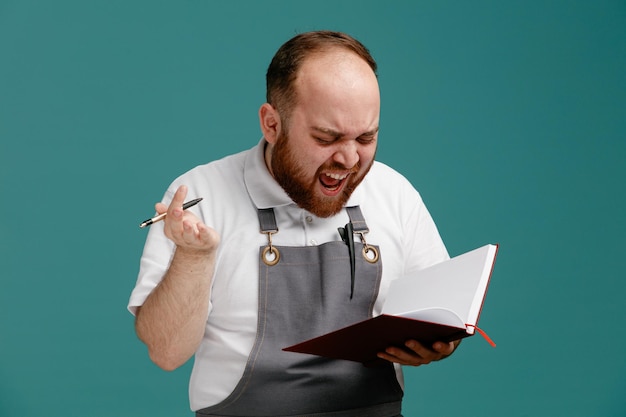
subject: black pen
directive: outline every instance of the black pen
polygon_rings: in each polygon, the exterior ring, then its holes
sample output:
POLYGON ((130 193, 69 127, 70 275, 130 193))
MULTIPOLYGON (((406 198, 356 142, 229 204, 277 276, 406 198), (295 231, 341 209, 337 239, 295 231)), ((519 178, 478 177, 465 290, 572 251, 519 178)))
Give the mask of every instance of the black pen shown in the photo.
MULTIPOLYGON (((139 227, 142 228, 152 225, 152 224, 162 220, 166 217, 167 213, 166 212, 152 218, 148 219, 141 223, 139 227)), ((198 198, 193 200, 192 200, 183 204, 182 208, 185 210, 199 203, 203 198, 198 198)))

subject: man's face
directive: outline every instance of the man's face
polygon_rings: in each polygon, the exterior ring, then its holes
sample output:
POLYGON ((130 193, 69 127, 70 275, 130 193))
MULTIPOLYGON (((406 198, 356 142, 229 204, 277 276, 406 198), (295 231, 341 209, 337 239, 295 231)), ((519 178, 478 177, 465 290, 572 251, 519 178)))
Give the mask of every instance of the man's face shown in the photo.
POLYGON ((274 177, 297 205, 320 217, 329 217, 339 212, 344 206, 357 185, 361 182, 373 164, 377 144, 380 102, 378 84, 375 75, 366 62, 351 52, 336 50, 308 58, 303 65, 296 80, 297 104, 290 111, 288 126, 282 126, 272 147, 270 168, 274 177))

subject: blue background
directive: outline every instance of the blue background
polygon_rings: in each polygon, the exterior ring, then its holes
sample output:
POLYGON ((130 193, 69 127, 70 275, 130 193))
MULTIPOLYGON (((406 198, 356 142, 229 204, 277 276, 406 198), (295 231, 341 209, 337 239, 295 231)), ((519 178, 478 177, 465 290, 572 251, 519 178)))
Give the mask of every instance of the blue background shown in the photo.
POLYGON ((136 339, 126 301, 135 281, 145 233, 136 226, 148 216, 171 180, 191 167, 252 146, 260 139, 256 110, 264 101, 264 72, 276 48, 296 33, 317 28, 347 31, 364 42, 378 60, 383 104, 378 157, 407 176, 422 194, 453 256, 487 243, 501 243, 500 253, 480 324, 499 345, 495 350, 479 337, 468 339, 451 359, 408 371, 404 416, 626 416, 625 284, 626 72, 626 3, 622 1, 315 1, 72 1, 2 0, 0 8, 0 416, 188 416, 187 385, 190 365, 168 374, 150 363, 144 346, 136 339))

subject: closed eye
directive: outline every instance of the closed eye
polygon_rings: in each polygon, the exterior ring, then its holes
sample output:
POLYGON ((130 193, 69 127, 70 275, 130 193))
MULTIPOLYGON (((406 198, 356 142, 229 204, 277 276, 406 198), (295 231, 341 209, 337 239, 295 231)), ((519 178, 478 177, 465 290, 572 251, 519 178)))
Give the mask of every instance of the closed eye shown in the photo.
POLYGON ((358 136, 357 140, 359 143, 366 144, 370 144, 376 141, 376 135, 363 135, 359 137, 358 136))
MULTIPOLYGON (((312 136, 318 143, 325 145, 334 143, 339 140, 345 137, 346 135, 340 132, 337 132, 333 130, 314 126, 312 136)), ((378 127, 373 130, 366 132, 356 138, 358 142, 365 145, 374 143, 377 139, 378 127)))
POLYGON ((321 144, 326 145, 334 143, 337 139, 338 138, 325 138, 314 136, 313 137, 317 142, 321 144))

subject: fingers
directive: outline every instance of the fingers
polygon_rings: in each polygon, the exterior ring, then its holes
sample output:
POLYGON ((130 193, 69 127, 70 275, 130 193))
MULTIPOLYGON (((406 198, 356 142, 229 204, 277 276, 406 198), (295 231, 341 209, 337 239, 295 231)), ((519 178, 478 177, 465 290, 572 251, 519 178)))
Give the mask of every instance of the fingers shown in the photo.
POLYGON ((161 213, 167 212, 168 206, 162 203, 156 203, 155 205, 155 209, 158 214, 163 214, 161 213))
POLYGON ((157 203, 155 206, 156 211, 159 213, 167 212, 167 216, 164 221, 164 231, 166 236, 177 244, 179 244, 183 229, 183 211, 182 206, 187 193, 187 187, 182 184, 176 191, 169 206, 162 203, 157 203))
POLYGON ((390 347, 383 352, 379 353, 377 357, 396 363, 403 365, 416 366, 425 365, 442 359, 448 356, 454 351, 455 345, 453 342, 448 343, 440 342, 433 343, 432 349, 414 340, 410 340, 405 343, 406 348, 390 347))
POLYGON ((181 185, 176 191, 170 204, 167 211, 168 217, 172 217, 174 223, 182 221, 183 215, 183 206, 187 193, 187 188, 185 185, 181 185))
POLYGON ((169 206, 163 203, 156 203, 155 206, 156 212, 160 214, 167 212, 169 217, 173 213, 174 209, 178 207, 182 212, 182 207, 184 203, 187 193, 187 188, 184 184, 177 189, 169 206))
POLYGON ((210 239, 210 235, 208 231, 208 227, 194 217, 188 219, 186 215, 182 222, 182 233, 179 235, 180 241, 185 243, 181 246, 203 246, 204 242, 210 239))
POLYGON ((434 360, 436 360, 438 353, 435 352, 427 348, 418 342, 413 340, 410 340, 405 344, 406 348, 392 347, 387 348, 385 352, 381 352, 378 356, 389 361, 403 365, 418 366, 428 364, 434 360))
POLYGON ((176 190, 169 207, 162 203, 158 203, 154 206, 159 213, 168 212, 164 220, 164 231, 166 236, 176 244, 179 249, 205 252, 214 250, 217 246, 219 242, 219 236, 214 230, 209 228, 201 221, 189 210, 183 210, 183 204, 187 196, 187 187, 183 185, 176 190))
POLYGON ((454 342, 443 343, 445 342, 435 342, 437 343, 433 344, 433 349, 440 354, 444 356, 448 356, 454 352, 456 345, 454 342))

